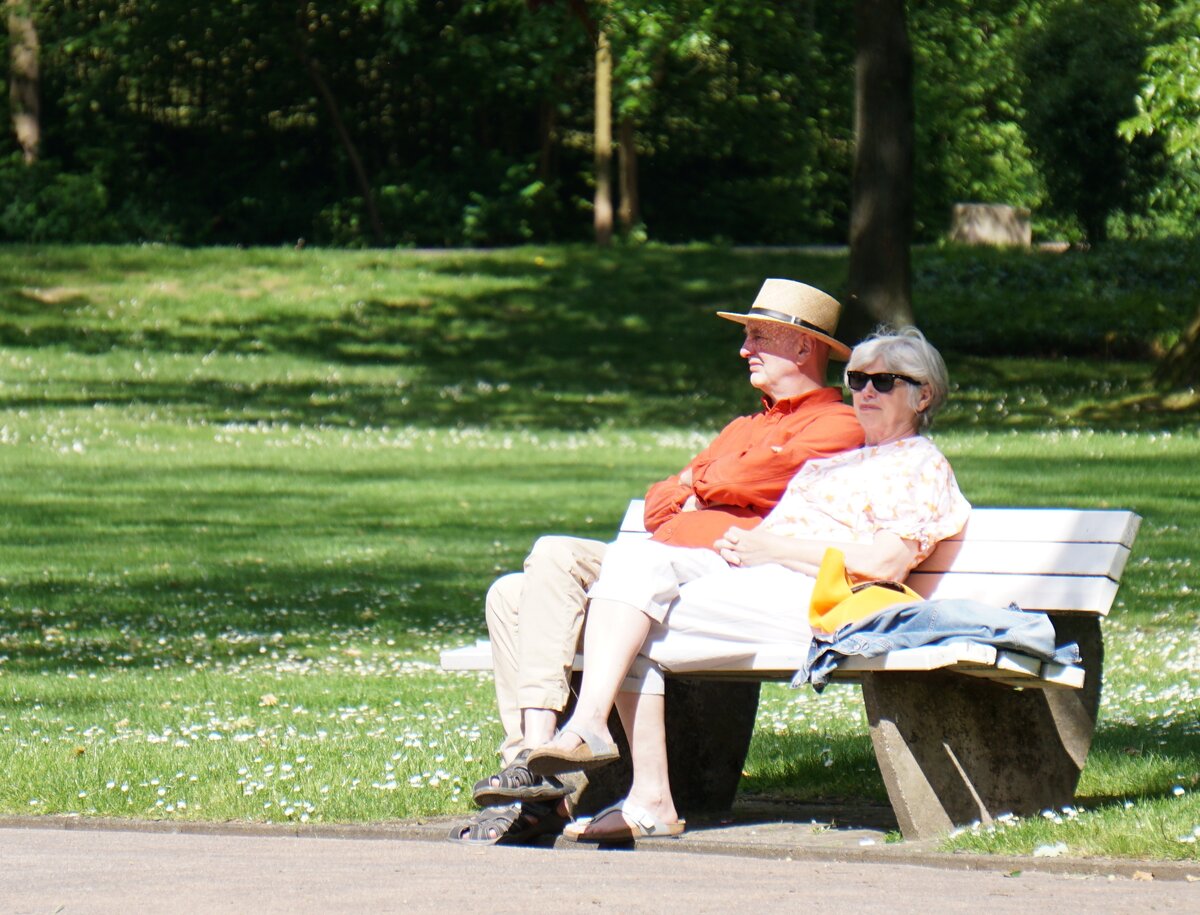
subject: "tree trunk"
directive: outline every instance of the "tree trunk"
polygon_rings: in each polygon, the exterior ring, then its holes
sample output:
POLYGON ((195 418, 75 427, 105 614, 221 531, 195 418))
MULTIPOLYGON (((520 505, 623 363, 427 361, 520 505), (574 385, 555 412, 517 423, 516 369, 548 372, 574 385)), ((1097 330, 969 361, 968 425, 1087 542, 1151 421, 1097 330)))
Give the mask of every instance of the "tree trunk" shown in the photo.
POLYGON ((542 102, 539 123, 539 138, 538 177, 544 184, 550 184, 554 179, 556 171, 557 114, 555 106, 550 102, 542 102))
POLYGON ((299 37, 295 44, 296 53, 306 70, 325 106, 336 132, 349 160, 364 201, 364 207, 375 245, 384 246, 385 235, 379 213, 365 168, 356 146, 341 116, 337 102, 317 63, 308 55, 303 43, 303 38, 299 37))
POLYGON ((912 324, 910 248, 913 230, 913 131, 912 55, 907 33, 904 0, 856 0, 855 146, 850 225, 849 311, 845 337, 857 337, 872 324, 885 323, 896 325, 912 324))
POLYGON ((634 124, 630 118, 626 117, 619 122, 618 162, 619 182, 619 197, 618 220, 623 233, 628 234, 636 227, 640 220, 640 209, 638 179, 638 168, 634 124))
POLYGON ((38 160, 40 141, 39 64, 40 46, 29 0, 6 0, 8 29, 10 37, 10 108, 13 127, 18 142, 22 149, 25 163, 31 164, 38 160))
POLYGON ((595 163, 594 225, 596 243, 600 246, 608 246, 611 242, 613 230, 613 210, 611 181, 612 129, 611 95, 612 87, 612 59, 607 35, 602 29, 597 36, 595 59, 594 128, 595 163))
POLYGON ((1155 373, 1155 380, 1162 388, 1177 389, 1197 386, 1200 381, 1200 311, 1193 318, 1178 340, 1165 355, 1157 367, 1155 373))

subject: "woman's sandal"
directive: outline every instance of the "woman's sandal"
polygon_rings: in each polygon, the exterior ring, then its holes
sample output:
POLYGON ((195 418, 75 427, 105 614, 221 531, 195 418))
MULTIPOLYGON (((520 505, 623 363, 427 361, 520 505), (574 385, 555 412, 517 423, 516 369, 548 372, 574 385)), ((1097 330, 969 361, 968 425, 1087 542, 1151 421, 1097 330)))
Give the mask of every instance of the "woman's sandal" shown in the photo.
POLYGON ((531 751, 527 749, 520 752, 511 763, 499 772, 475 783, 473 791, 473 800, 482 807, 510 804, 516 800, 533 801, 557 801, 573 793, 573 788, 566 786, 556 778, 535 775, 528 769, 527 760, 531 751))
POLYGON ((541 776, 553 776, 565 772, 586 771, 615 761, 621 757, 616 745, 608 742, 580 726, 569 723, 561 730, 565 733, 573 733, 583 741, 579 746, 566 750, 551 746, 540 747, 531 751, 526 763, 531 773, 541 776))
POLYGON ((552 807, 542 804, 526 802, 487 808, 451 830, 447 838, 451 842, 468 845, 529 844, 542 836, 559 834, 568 821, 552 807))
POLYGON ((665 823, 640 805, 626 799, 600 811, 592 817, 582 818, 566 826, 562 834, 565 839, 575 842, 592 842, 604 844, 628 843, 636 840, 679 837, 686 829, 686 821, 682 820, 672 824, 665 823), (607 816, 614 814, 619 816, 626 822, 622 829, 591 834, 587 831, 590 825, 607 816))

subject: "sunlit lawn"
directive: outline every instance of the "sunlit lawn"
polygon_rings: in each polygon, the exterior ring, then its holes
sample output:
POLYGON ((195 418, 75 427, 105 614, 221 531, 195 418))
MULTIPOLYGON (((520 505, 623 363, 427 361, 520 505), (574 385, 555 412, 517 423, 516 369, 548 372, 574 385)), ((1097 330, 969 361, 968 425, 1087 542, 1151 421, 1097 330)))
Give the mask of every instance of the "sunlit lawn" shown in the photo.
MULTIPOLYGON (((763 275, 805 276, 833 289, 846 268, 841 255, 741 254, 710 249, 624 251, 600 256, 584 249, 448 254, 72 248, 0 250, 0 772, 0 811, 218 820, 372 821, 468 810, 470 784, 490 769, 499 733, 488 676, 441 673, 436 651, 482 635, 482 593, 495 574, 516 568, 536 534, 551 531, 607 537, 627 501, 696 452, 722 419, 754 408, 736 352, 736 328, 710 316, 715 307, 748 302, 763 275)), ((1147 414, 1144 361, 990 358, 980 354, 951 356, 958 389, 938 437, 974 503, 1134 508, 1145 520, 1108 631, 1107 683, 1101 728, 1080 789, 1079 810, 956 838, 973 847, 1020 851, 1064 840, 1074 853, 1195 857, 1194 830, 1200 823, 1200 679, 1192 557, 1200 521, 1192 494, 1200 446, 1189 412, 1147 414)), ((816 798, 883 799, 856 690, 838 686, 821 695, 767 687, 744 790, 816 798)), ((970 340, 980 316, 956 313, 935 285, 927 292, 949 340, 970 340)), ((1004 323, 1017 324, 1040 305, 1014 300, 1004 323)), ((956 278, 972 265, 932 252, 956 278)), ((1163 307, 1183 316, 1187 302, 1170 298, 1163 307)))

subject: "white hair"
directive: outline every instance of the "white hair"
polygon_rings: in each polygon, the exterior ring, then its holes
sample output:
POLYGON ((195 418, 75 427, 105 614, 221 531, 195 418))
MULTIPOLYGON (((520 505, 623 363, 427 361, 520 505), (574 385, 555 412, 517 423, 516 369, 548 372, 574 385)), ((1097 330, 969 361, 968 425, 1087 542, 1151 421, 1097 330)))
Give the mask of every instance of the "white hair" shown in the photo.
MULTIPOLYGON (((924 432, 930 427, 933 417, 945 402, 949 388, 948 372, 940 353, 916 327, 908 326, 895 330, 882 326, 853 348, 846 366, 846 373, 877 360, 882 363, 886 371, 905 375, 913 378, 929 389, 929 402, 923 411, 918 412, 918 432, 924 432)), ((905 384, 911 407, 917 412, 920 402, 921 388, 905 384)))

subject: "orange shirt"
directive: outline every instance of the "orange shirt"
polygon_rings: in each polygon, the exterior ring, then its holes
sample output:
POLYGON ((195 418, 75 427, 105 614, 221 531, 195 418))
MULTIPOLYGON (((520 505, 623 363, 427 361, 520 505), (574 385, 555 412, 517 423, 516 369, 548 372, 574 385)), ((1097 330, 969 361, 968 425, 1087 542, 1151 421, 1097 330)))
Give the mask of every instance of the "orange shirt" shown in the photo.
POLYGON ((825 388, 771 405, 764 400, 764 411, 732 420, 689 465, 695 492, 708 508, 685 512, 680 509, 693 490, 679 482, 679 474, 651 486, 646 495, 644 521, 654 540, 677 546, 709 548, 730 526, 753 527, 775 506, 790 479, 809 458, 830 456, 863 445, 863 432, 850 406, 843 403, 840 390, 825 388))

